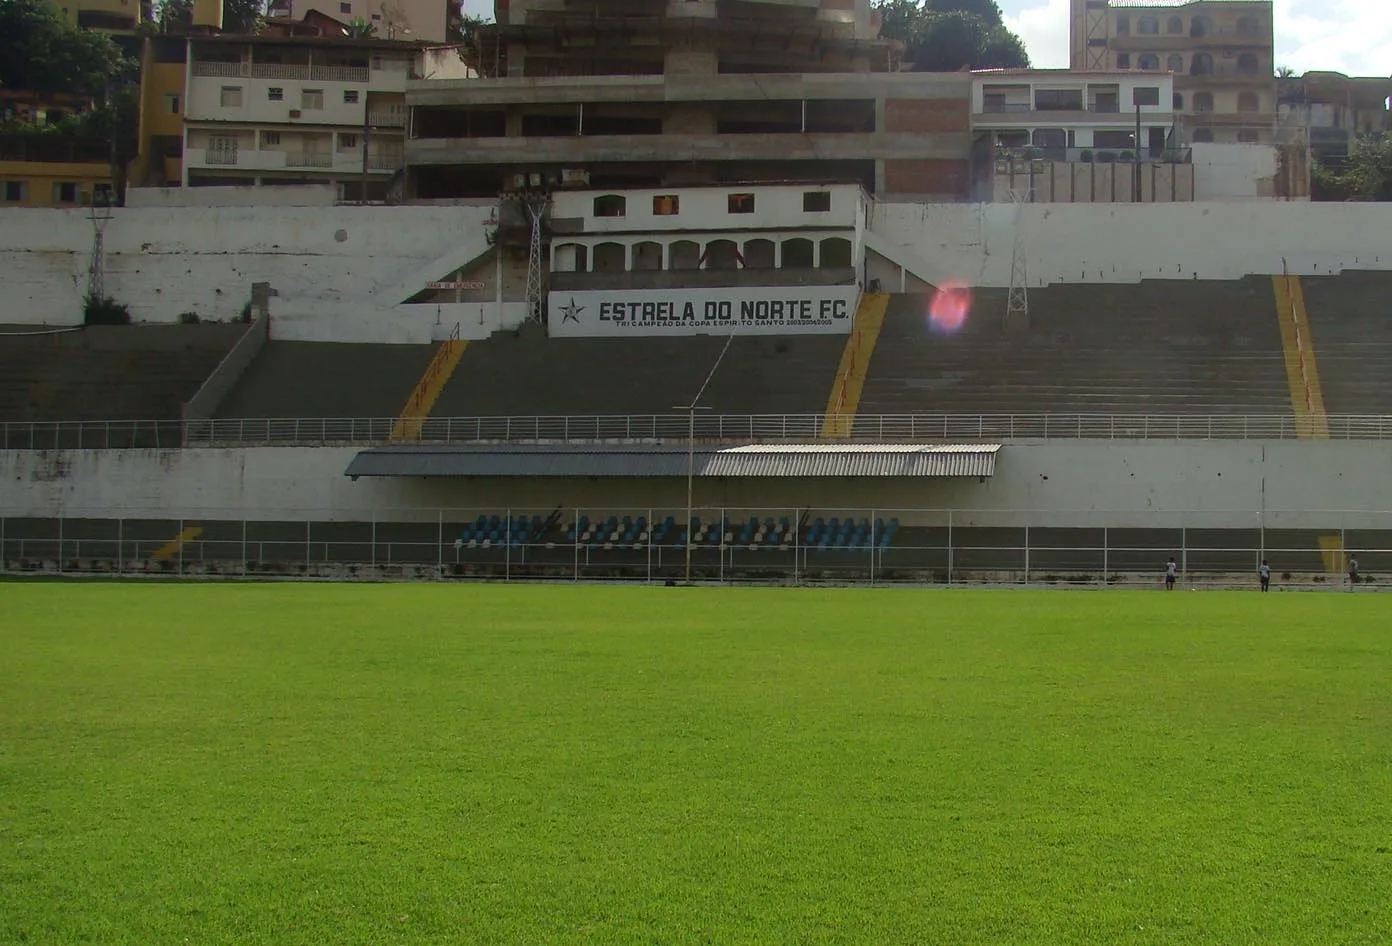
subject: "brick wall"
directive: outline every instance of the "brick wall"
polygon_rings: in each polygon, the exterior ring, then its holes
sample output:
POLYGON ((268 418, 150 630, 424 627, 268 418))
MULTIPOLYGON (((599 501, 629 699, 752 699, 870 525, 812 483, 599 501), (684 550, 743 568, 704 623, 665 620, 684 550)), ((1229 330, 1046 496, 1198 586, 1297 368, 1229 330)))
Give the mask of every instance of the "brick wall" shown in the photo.
POLYGON ((894 132, 930 133, 939 132, 965 132, 970 130, 969 100, 965 97, 942 99, 887 99, 884 104, 885 131, 894 132))
POLYGON ((970 163, 966 160, 885 160, 884 165, 884 194, 889 195, 905 195, 966 198, 970 192, 970 163))

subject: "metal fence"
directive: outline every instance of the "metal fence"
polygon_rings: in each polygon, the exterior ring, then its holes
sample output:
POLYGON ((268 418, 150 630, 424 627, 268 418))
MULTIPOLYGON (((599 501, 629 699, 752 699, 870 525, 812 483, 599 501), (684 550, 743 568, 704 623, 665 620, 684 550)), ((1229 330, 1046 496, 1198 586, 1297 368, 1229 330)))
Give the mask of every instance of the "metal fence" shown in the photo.
MULTIPOLYGON (((1053 439, 1237 440, 1305 438, 1314 433, 1311 421, 1291 415, 1117 414, 885 414, 835 418, 836 431, 852 441, 875 442, 1048 440, 1053 439)), ((390 440, 395 418, 237 418, 194 421, 120 421, 8 422, 0 424, 0 445, 8 449, 107 449, 277 445, 374 444, 390 440)), ((420 422, 419 441, 435 443, 483 443, 543 441, 686 440, 691 421, 687 414, 496 416, 426 418, 420 422)), ((822 435, 827 414, 730 414, 698 413, 693 426, 699 439, 760 442, 814 440, 822 435)), ((1329 415, 1329 438, 1343 440, 1382 440, 1392 437, 1392 415, 1329 415)))
POLYGON ((1244 584, 1254 582, 1259 562, 1269 560, 1278 586, 1344 587, 1350 556, 1359 558, 1364 587, 1377 588, 1392 569, 1392 514, 1242 513, 1222 516, 1225 526, 1173 525, 1170 518, 1117 514, 1112 526, 1108 514, 1089 513, 1096 525, 1063 527, 1045 524, 1058 514, 954 510, 697 508, 688 532, 682 509, 629 511, 556 509, 402 510, 368 521, 334 521, 328 516, 268 521, 192 516, 180 518, 0 518, 0 559, 6 572, 110 575, 418 579, 696 581, 730 583, 1058 583, 1146 585, 1157 581, 1171 555, 1186 583, 1244 584), (1340 527, 1361 521, 1365 528, 1340 527))

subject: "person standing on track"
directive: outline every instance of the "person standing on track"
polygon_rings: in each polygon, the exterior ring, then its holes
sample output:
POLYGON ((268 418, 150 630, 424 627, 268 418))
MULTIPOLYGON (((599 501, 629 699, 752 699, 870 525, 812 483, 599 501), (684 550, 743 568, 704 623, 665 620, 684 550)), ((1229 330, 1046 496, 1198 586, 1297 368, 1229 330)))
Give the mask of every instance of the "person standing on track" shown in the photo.
POLYGON ((1359 581, 1359 564, 1355 555, 1350 555, 1348 563, 1348 575, 1351 591, 1359 581))
POLYGON ((1177 580, 1178 566, 1175 559, 1172 555, 1168 560, 1165 567, 1165 585, 1167 591, 1172 591, 1177 580))
POLYGON ((1260 592, 1269 592, 1271 570, 1268 561, 1264 559, 1260 563, 1259 570, 1260 592))

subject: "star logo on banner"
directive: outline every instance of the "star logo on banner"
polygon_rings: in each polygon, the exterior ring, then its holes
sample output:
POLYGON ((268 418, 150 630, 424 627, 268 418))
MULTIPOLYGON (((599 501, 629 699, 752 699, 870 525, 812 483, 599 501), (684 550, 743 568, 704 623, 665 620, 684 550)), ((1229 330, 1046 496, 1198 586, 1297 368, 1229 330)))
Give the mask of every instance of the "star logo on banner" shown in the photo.
POLYGON ((585 306, 576 306, 573 296, 568 305, 561 307, 560 311, 562 315, 562 323, 569 322, 576 322, 578 325, 578 314, 585 310, 585 306))

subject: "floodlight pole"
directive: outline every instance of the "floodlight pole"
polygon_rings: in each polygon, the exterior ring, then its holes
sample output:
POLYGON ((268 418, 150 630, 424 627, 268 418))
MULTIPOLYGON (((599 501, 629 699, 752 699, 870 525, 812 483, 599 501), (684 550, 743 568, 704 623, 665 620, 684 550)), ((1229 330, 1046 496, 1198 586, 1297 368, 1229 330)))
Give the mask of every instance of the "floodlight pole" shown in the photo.
POLYGON ((690 404, 674 406, 674 410, 685 411, 688 415, 688 453, 686 495, 686 529, 684 576, 684 582, 689 585, 692 577, 692 545, 694 537, 693 521, 694 505, 694 451, 695 417, 697 411, 702 409, 694 402, 690 404))

